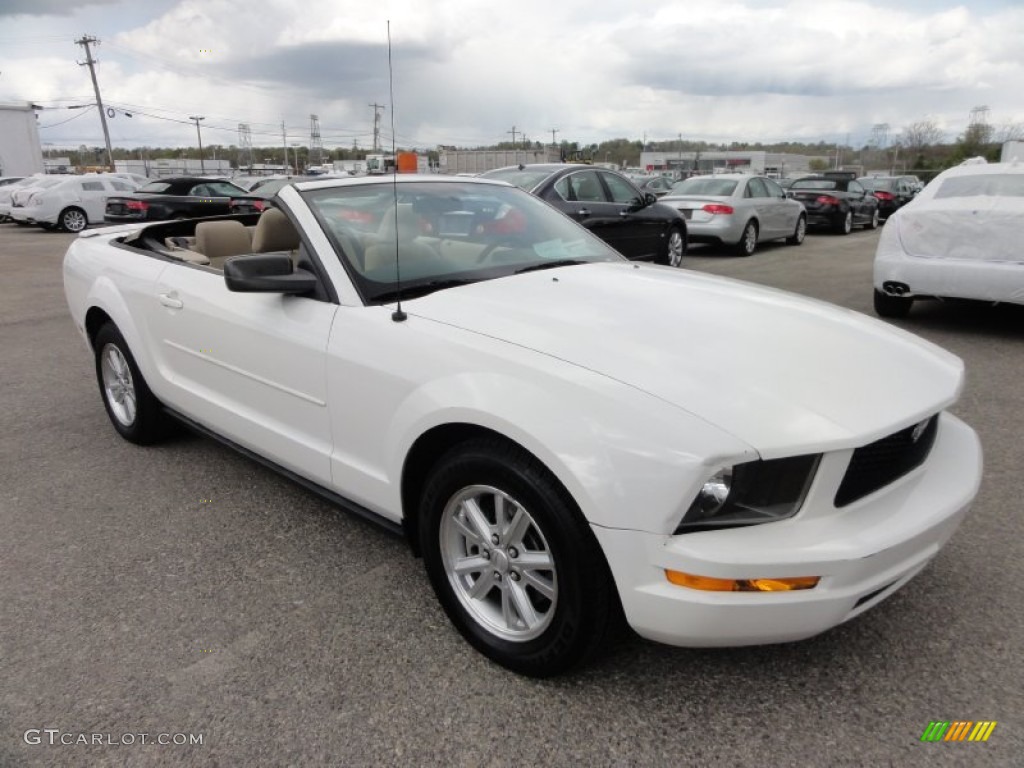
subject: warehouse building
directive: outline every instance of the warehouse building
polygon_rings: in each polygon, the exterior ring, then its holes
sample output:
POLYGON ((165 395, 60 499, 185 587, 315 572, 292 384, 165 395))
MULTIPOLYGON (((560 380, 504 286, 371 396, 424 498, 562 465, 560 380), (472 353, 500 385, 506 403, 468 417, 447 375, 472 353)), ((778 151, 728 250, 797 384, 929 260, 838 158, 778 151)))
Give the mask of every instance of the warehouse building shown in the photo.
POLYGON ((641 168, 651 171, 671 173, 678 176, 685 176, 697 173, 752 173, 782 178, 809 173, 812 156, 756 150, 677 152, 642 152, 640 160, 641 168))
POLYGON ((42 153, 35 111, 38 107, 29 102, 0 103, 0 176, 26 176, 44 171, 42 153))

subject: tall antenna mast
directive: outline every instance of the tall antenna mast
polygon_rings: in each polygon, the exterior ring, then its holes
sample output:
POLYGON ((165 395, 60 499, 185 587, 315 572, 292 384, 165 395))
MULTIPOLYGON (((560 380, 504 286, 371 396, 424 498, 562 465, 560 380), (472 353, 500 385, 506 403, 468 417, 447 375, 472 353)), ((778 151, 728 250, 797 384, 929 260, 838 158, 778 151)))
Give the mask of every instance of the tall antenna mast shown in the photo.
POLYGON ((318 115, 310 114, 310 155, 309 164, 318 166, 323 163, 322 154, 323 146, 320 131, 318 115))
MULTIPOLYGON (((395 249, 396 283, 397 306, 392 315, 393 322, 404 322, 407 318, 407 314, 402 310, 401 303, 399 243, 399 225, 397 179, 397 163, 393 166, 392 175, 393 196, 394 204, 395 249)), ((396 157, 395 130, 395 117, 393 89, 393 74, 391 48, 390 19, 387 23, 388 49, 389 87, 389 98, 391 106, 390 113, 392 141, 392 156, 396 157)))
MULTIPOLYGON (((380 134, 380 111, 386 106, 374 103, 369 105, 374 109, 373 142, 372 148, 375 153, 381 151, 380 134)), ((390 66, 390 30, 389 33, 389 68, 390 66)), ((390 77, 390 69, 389 74, 390 77)))

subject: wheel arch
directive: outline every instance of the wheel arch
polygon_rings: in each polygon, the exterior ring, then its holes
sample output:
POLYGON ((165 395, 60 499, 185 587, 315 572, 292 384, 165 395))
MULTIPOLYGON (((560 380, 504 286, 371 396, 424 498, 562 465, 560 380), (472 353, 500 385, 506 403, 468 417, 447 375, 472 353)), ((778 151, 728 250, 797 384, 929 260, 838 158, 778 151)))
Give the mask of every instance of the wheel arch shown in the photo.
POLYGON ((485 438, 503 442, 524 452, 546 470, 565 497, 582 515, 576 500, 555 472, 533 452, 519 442, 496 430, 476 424, 465 422, 451 422, 432 427, 418 437, 407 452, 402 468, 400 486, 402 513, 402 524, 405 535, 416 556, 421 556, 419 544, 419 499, 432 470, 446 453, 456 446, 477 439, 485 438))

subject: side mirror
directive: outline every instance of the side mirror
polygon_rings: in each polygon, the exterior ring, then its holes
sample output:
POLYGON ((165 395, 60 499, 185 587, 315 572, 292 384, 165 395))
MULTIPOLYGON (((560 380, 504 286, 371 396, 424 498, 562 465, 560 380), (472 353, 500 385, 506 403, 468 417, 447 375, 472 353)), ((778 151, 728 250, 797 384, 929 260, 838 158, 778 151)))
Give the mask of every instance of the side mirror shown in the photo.
POLYGON ((226 285, 229 290, 235 292, 265 292, 289 294, 300 294, 314 292, 318 284, 316 276, 302 269, 295 269, 289 255, 284 253, 268 253, 232 257, 225 261, 223 271, 226 285))

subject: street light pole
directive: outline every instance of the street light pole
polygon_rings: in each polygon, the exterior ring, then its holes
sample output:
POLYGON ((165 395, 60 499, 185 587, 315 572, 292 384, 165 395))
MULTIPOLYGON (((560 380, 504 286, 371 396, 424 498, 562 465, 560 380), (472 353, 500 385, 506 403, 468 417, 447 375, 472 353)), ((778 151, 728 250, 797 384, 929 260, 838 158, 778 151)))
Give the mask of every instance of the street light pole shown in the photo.
POLYGON ((205 165, 203 155, 203 151, 201 139, 200 122, 205 119, 203 116, 190 116, 189 119, 195 122, 196 126, 201 166, 201 173, 205 175, 205 165))

